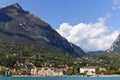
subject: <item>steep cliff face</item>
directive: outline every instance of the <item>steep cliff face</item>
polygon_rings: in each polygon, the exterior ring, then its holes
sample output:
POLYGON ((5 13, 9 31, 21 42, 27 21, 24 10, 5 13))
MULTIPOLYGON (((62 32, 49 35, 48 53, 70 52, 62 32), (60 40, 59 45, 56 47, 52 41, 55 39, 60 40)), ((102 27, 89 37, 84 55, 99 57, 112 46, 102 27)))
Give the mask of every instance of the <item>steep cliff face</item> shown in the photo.
POLYGON ((59 34, 47 23, 38 17, 34 15, 27 11, 23 10, 19 4, 16 3, 2 8, 0 8, 0 43, 3 43, 11 45, 24 45, 22 46, 31 45, 42 46, 50 48, 55 48, 66 52, 77 56, 81 56, 85 55, 85 52, 77 46, 69 42, 59 34))
POLYGON ((120 33, 117 38, 111 46, 110 49, 107 50, 107 53, 120 53, 120 33))

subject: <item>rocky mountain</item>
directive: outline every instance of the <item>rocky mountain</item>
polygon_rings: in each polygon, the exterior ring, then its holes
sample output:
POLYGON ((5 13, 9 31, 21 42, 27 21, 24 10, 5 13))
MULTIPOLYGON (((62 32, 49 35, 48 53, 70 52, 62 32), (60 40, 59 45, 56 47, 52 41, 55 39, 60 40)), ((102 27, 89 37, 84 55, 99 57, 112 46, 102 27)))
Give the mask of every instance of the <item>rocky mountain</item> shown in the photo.
POLYGON ((120 34, 119 34, 116 40, 115 40, 110 48, 110 49, 107 50, 107 53, 120 53, 120 34))
POLYGON ((82 49, 75 45, 69 42, 63 37, 59 34, 47 23, 38 17, 30 13, 30 12, 23 9, 22 8, 18 3, 17 3, 4 7, 0 8, 0 43, 6 44, 12 46, 10 45, 14 46, 18 45, 23 46, 27 46, 32 45, 44 47, 54 49, 52 50, 56 49, 60 50, 66 53, 78 56, 82 56, 86 54, 85 53, 82 49))

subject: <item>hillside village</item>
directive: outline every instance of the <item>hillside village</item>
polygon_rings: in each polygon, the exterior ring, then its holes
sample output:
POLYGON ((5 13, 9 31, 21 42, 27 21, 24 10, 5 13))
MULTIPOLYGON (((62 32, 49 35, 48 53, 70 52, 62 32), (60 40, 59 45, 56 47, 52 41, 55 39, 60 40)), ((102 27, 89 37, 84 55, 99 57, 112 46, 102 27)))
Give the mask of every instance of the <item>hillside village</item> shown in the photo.
POLYGON ((38 68, 40 67, 36 67, 31 63, 27 64, 19 63, 18 61, 14 64, 14 68, 12 69, 6 67, 0 66, 0 75, 3 76, 65 76, 69 75, 84 76, 92 76, 107 75, 111 75, 115 74, 113 75, 118 74, 116 75, 120 74, 120 69, 115 68, 113 67, 109 67, 111 68, 107 69, 103 67, 96 66, 92 66, 88 65, 76 68, 74 67, 69 67, 67 66, 63 68, 55 68, 50 65, 43 65, 45 66, 38 68))

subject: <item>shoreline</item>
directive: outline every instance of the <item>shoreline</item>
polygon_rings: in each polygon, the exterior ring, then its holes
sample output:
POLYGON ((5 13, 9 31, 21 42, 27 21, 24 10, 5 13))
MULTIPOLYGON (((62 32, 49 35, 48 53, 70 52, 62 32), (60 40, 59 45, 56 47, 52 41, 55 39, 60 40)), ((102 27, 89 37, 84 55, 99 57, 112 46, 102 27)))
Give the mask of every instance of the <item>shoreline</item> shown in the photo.
POLYGON ((98 77, 120 77, 120 75, 98 75, 98 77))
POLYGON ((57 76, 41 76, 37 75, 39 76, 26 75, 13 75, 9 76, 0 76, 1 77, 120 77, 120 75, 100 75, 88 76, 84 75, 86 76, 80 75, 69 75, 57 76))

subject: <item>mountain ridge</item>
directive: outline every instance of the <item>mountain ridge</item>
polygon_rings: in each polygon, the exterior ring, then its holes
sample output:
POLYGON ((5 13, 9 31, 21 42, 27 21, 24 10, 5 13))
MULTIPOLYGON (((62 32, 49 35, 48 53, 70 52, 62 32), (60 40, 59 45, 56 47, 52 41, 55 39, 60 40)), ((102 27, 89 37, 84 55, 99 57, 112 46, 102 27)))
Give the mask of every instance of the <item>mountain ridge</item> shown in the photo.
POLYGON ((32 14, 28 11, 23 10, 23 8, 17 3, 1 8, 0 9, 0 17, 3 17, 0 20, 0 38, 1 36, 0 42, 3 43, 7 43, 11 45, 37 45, 52 47, 50 48, 54 47, 71 54, 74 55, 78 56, 82 56, 86 54, 82 49, 75 45, 69 42, 63 37, 54 30, 49 24, 42 20, 38 17, 32 14))

